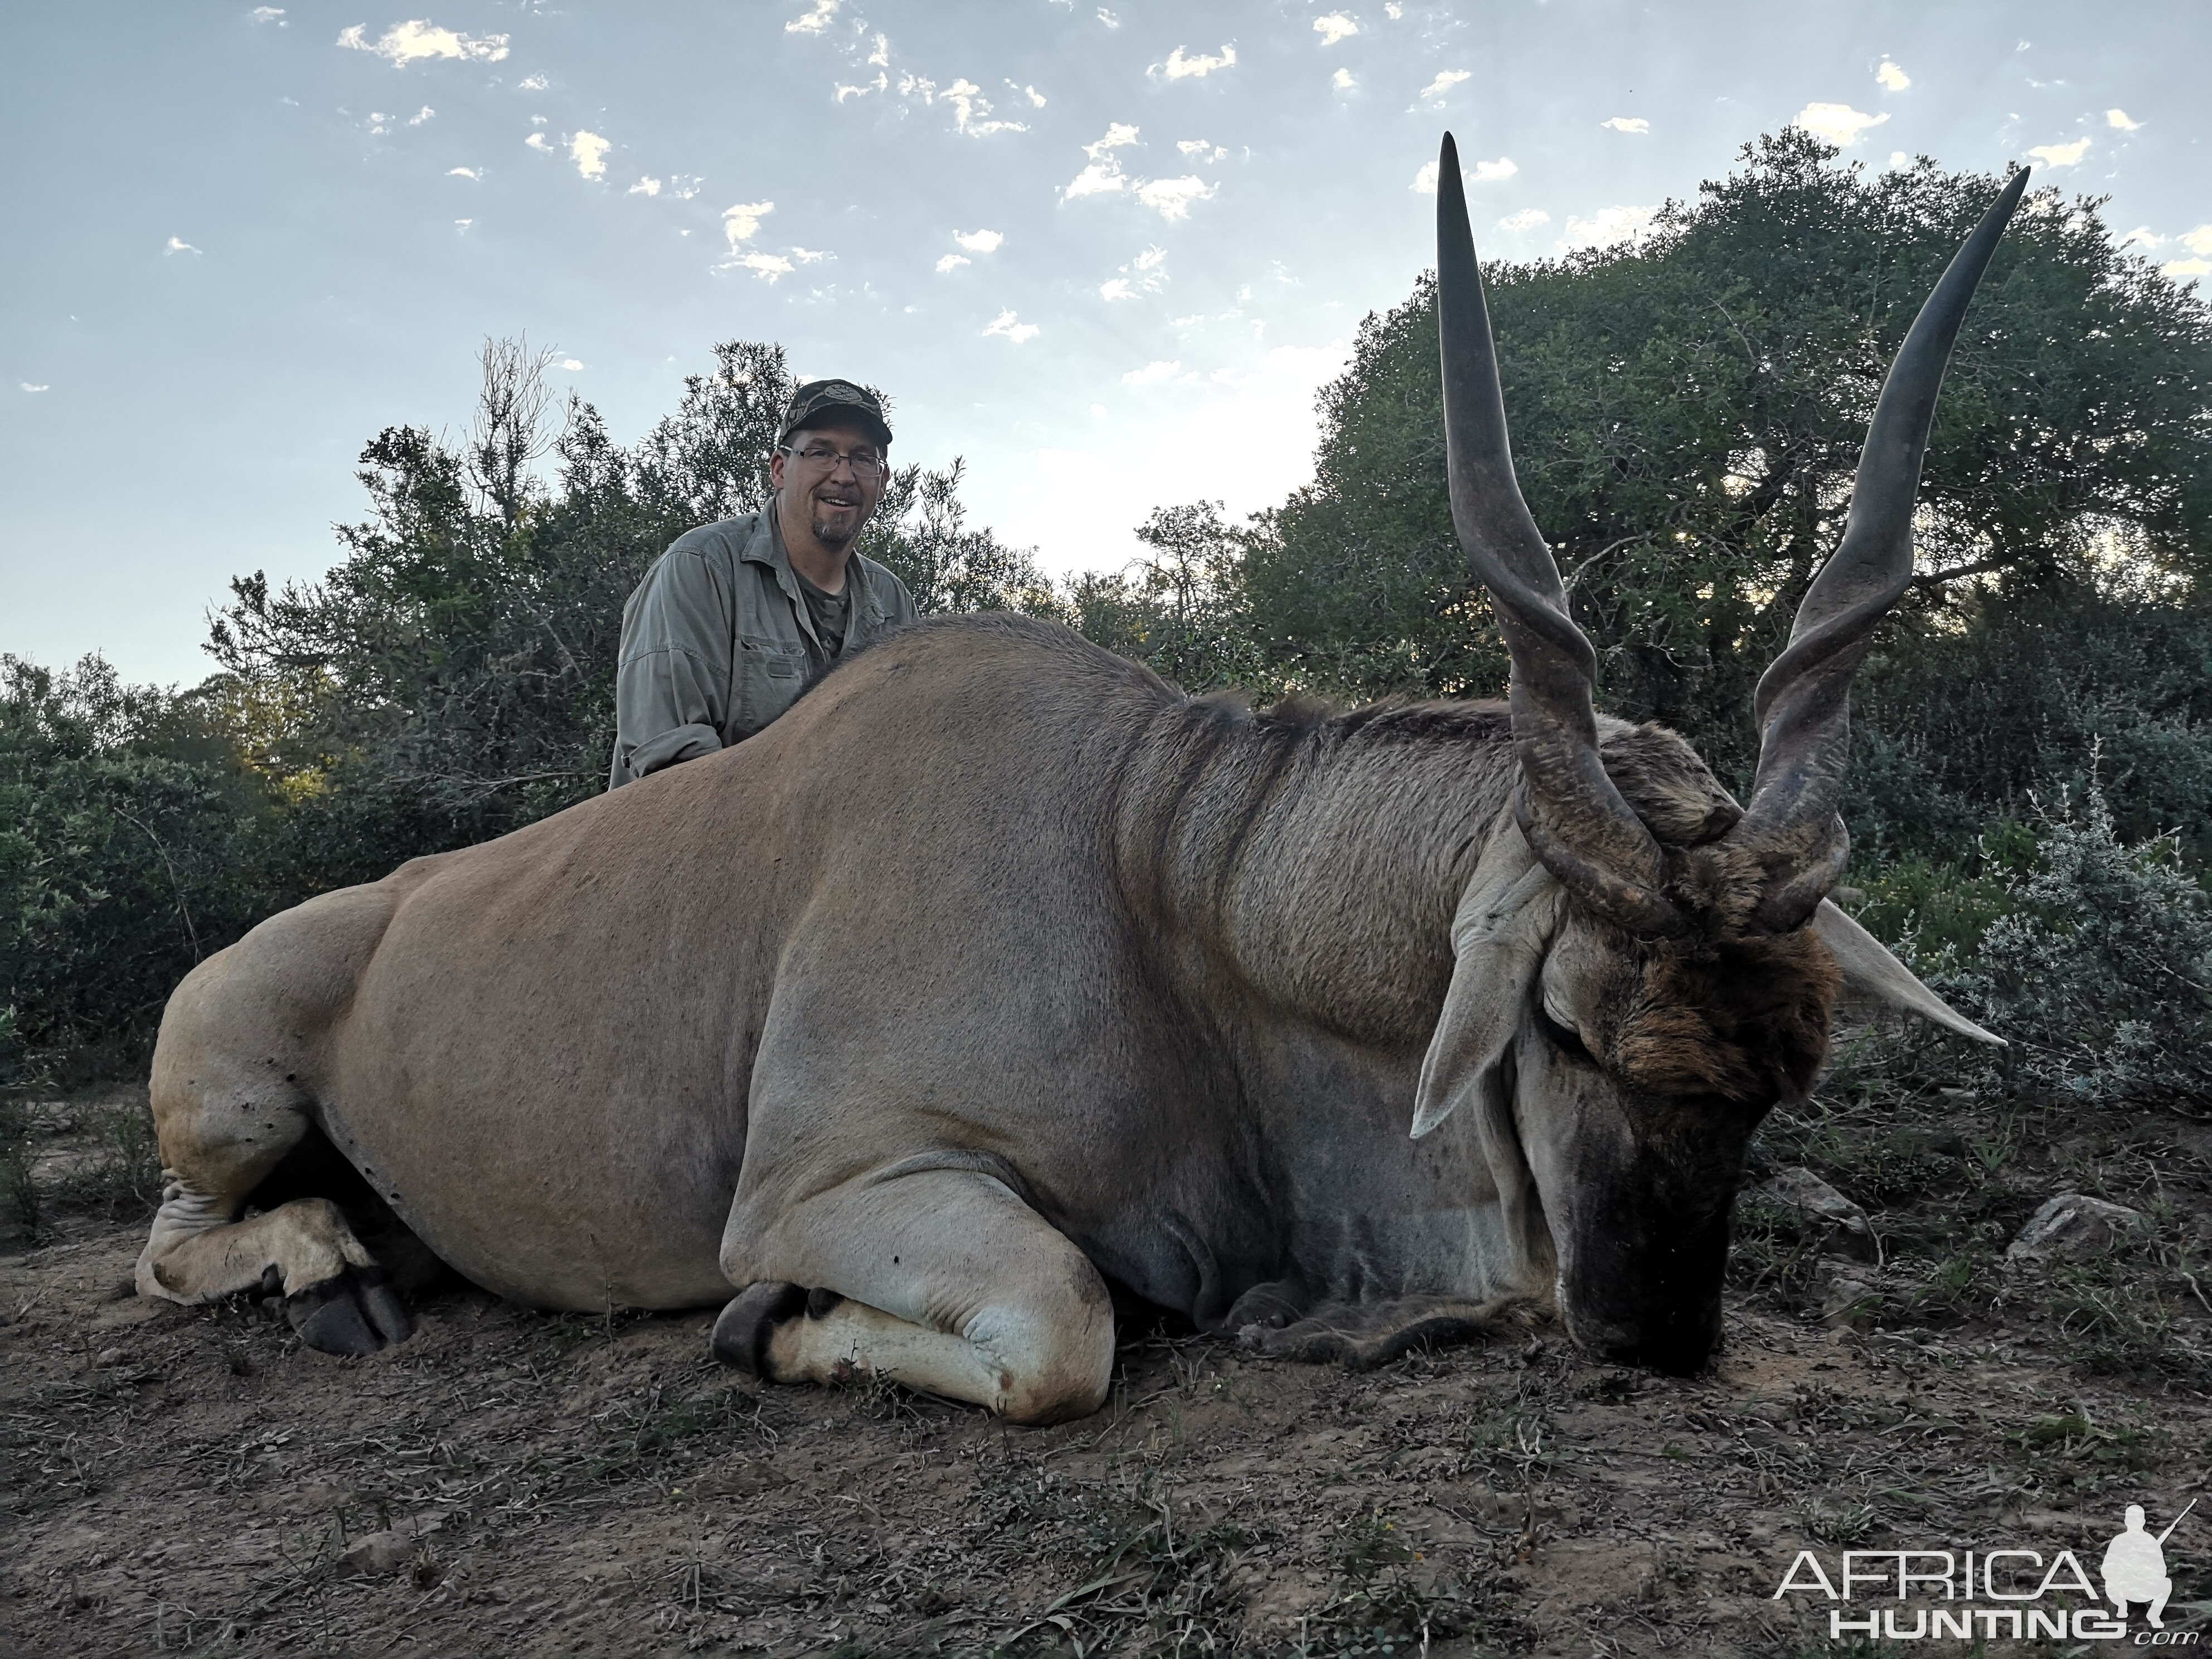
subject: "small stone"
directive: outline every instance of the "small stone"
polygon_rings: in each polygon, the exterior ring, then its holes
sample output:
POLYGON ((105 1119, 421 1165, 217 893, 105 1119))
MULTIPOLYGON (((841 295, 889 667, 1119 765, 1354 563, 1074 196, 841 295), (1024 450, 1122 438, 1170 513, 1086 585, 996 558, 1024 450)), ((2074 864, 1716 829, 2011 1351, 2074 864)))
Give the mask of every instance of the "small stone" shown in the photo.
POLYGON ((1808 1170, 1795 1166, 1780 1172, 1753 1191, 1779 1206, 1798 1212, 1801 1215, 1862 1234, 1869 1230, 1864 1210, 1808 1170))
POLYGON ((119 1347, 112 1347, 102 1351, 96 1357, 94 1363, 96 1368, 112 1368, 126 1364, 130 1357, 127 1351, 119 1347))
POLYGON ((2148 1219, 2137 1211, 2083 1194, 2060 1194, 2045 1203, 2031 1218, 2006 1251, 2008 1263, 2042 1258, 2079 1260, 2106 1251, 2123 1237, 2148 1229, 2148 1219))
POLYGON ((1881 1293, 1875 1286, 1863 1280, 1840 1277, 1832 1283, 1823 1301, 1823 1320, 1832 1325, 1855 1324, 1866 1321, 1881 1302, 1881 1293))
POLYGON ((390 1529, 366 1534, 354 1540, 337 1558, 333 1569, 338 1576, 391 1574, 410 1566, 416 1559, 422 1539, 442 1528, 443 1516, 423 1516, 390 1529))

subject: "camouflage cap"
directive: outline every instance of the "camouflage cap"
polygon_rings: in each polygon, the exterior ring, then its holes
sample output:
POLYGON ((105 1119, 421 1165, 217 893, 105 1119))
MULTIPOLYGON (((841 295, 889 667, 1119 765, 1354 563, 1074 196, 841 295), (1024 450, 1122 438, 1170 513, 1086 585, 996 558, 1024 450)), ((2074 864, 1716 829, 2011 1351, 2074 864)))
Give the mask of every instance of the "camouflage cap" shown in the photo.
POLYGON ((893 440, 878 398, 871 390, 848 380, 831 379, 811 381, 797 387, 784 416, 781 442, 800 428, 825 423, 829 416, 845 416, 868 431, 879 446, 888 448, 893 440))

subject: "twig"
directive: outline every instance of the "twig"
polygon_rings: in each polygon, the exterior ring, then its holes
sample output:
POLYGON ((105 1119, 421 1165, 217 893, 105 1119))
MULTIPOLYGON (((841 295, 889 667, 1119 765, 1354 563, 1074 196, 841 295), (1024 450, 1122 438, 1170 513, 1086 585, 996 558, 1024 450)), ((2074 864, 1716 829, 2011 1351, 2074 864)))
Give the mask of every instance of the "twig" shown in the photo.
POLYGON ((204 953, 184 896, 183 885, 165 845, 149 826, 132 815, 111 805, 111 808, 117 815, 141 830, 155 845, 168 873, 181 915, 194 951, 196 963, 204 959, 204 953))

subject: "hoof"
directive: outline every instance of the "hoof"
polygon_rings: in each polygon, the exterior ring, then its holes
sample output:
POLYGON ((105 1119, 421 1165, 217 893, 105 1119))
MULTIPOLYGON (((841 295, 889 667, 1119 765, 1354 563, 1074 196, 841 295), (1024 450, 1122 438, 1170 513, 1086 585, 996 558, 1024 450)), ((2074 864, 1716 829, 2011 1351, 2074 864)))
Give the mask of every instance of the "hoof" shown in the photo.
POLYGON ((286 1319, 304 1344, 320 1352, 347 1357, 371 1354, 411 1334, 411 1320, 379 1269, 350 1271, 285 1297, 286 1319))
POLYGON ((768 1364, 768 1344, 775 1327, 807 1311, 808 1291, 788 1283, 768 1282, 752 1285, 728 1303, 717 1319, 711 1340, 713 1353, 718 1359, 761 1380, 770 1380, 768 1364))

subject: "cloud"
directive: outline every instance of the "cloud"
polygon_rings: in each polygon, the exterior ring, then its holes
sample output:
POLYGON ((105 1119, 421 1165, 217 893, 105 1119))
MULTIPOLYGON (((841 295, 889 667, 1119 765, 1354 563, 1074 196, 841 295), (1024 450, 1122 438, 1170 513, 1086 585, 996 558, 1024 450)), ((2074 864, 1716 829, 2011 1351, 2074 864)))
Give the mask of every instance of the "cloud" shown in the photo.
POLYGON ((1232 45, 1224 44, 1218 56, 1187 56, 1183 47, 1179 45, 1170 53, 1164 64, 1155 65, 1147 73, 1163 75, 1169 80, 1206 76, 1215 70, 1234 66, 1237 59, 1232 45))
POLYGON ((1137 143, 1139 128, 1132 124, 1110 123, 1105 134, 1098 140, 1082 148, 1092 161, 1060 191, 1063 201, 1091 195, 1118 192, 1127 185, 1118 159, 1111 154, 1114 149, 1137 143))
POLYGON ((416 114, 408 118, 406 124, 410 126, 420 126, 434 118, 436 113, 432 107, 426 105, 419 109, 416 114))
POLYGON ((603 178, 605 172, 605 156, 612 147, 610 140, 587 131, 580 131, 572 137, 569 147, 570 156, 576 163, 580 176, 589 179, 603 178))
POLYGON ((1912 165, 1912 159, 1906 151, 1899 149, 1892 151, 1886 164, 1886 170, 1893 172, 1905 170, 1912 165))
POLYGON ((791 274, 794 268, 791 260, 783 257, 754 251, 737 256, 728 262, 732 266, 750 270, 765 281, 773 283, 784 275, 791 274))
POLYGON ((1139 254, 1132 262, 1132 268, 1142 272, 1156 271, 1164 264, 1168 256, 1166 249, 1155 246, 1151 246, 1139 254))
POLYGON ((1104 160, 1107 152, 1117 148, 1133 145, 1138 142, 1139 129, 1136 125, 1109 122, 1109 128, 1101 139, 1084 147, 1085 152, 1095 160, 1104 160))
POLYGON ((2027 153, 2050 167, 2064 167, 2077 165, 2083 158, 2092 142, 2089 138, 2084 137, 2066 144, 2056 144, 2031 147, 2027 153))
POLYGON ((666 182, 667 189, 672 197, 679 200, 689 200, 697 196, 703 184, 702 176, 672 173, 666 182))
POLYGON ((873 47, 865 62, 870 66, 887 69, 890 62, 888 35, 879 31, 874 35, 873 47))
POLYGON ((791 33, 817 34, 825 32, 839 9, 842 0, 814 0, 811 10, 785 23, 784 32, 791 33))
POLYGON ((165 257, 185 253, 198 256, 204 251, 173 234, 167 240, 163 251, 165 257))
POLYGON ((1117 162, 1109 159, 1103 162, 1094 162, 1087 166, 1062 190, 1061 197, 1064 201, 1091 195, 1119 191, 1125 187, 1126 181, 1117 162))
POLYGON ((1209 199, 1215 196, 1218 187, 1192 174, 1177 178, 1142 181, 1135 186, 1136 198, 1169 220, 1187 219, 1191 203, 1209 199))
POLYGON ((415 62, 429 59, 495 62, 507 58, 509 36, 504 33, 472 36, 433 25, 423 20, 412 20, 395 25, 373 44, 365 40, 365 25, 354 25, 342 31, 337 44, 343 47, 374 52, 399 69, 415 62))
MULTIPOLYGON (((1045 96, 1031 85, 1025 85, 1016 88, 1029 99, 1033 107, 1042 108, 1046 106, 1048 100, 1045 96)), ((1007 82, 1008 87, 1012 87, 1013 83, 1007 82)))
POLYGON ((26 380, 18 383, 23 392, 33 394, 45 392, 51 390, 51 383, 33 383, 26 380))
POLYGON ((1421 89, 1416 95, 1417 100, 1434 100, 1442 98, 1455 86, 1471 78, 1471 72, 1463 70, 1444 70, 1437 73, 1434 79, 1421 89))
POLYGON ((1001 312, 983 331, 984 337, 998 336, 1005 337, 1018 345, 1036 337, 1040 331, 1038 325, 1021 323, 1012 308, 1001 312))
POLYGON ((547 88, 550 83, 547 76, 542 73, 535 73, 518 82, 518 90, 543 90, 547 88))
POLYGON ((1911 77, 1894 62, 1885 57, 1875 73, 1875 79, 1885 88, 1891 91, 1903 91, 1912 84, 1911 77))
POLYGON ((1347 69, 1338 67, 1332 78, 1332 86, 1337 90, 1346 90, 1353 88, 1357 83, 1355 78, 1347 69))
POLYGON ((448 170, 447 176, 459 176, 473 180, 481 179, 482 173, 479 169, 463 166, 457 166, 448 170))
POLYGON ((627 193, 645 195, 650 198, 656 197, 659 194, 663 186, 663 180, 651 176, 641 176, 629 190, 627 193))
POLYGON ((1096 15, 1098 21, 1108 29, 1118 29, 1121 25, 1121 20, 1118 15, 1109 9, 1102 7, 1097 9, 1096 15))
POLYGON ((1334 46, 1346 38, 1359 33, 1358 27, 1353 20, 1342 13, 1333 13, 1314 20, 1311 27, 1322 36, 1323 47, 1334 46))
POLYGON ((1121 378, 1122 384, 1133 386, 1154 384, 1171 379, 1182 371, 1180 361, 1155 360, 1139 368, 1126 372, 1121 378))
POLYGON ((526 145, 544 152, 550 153, 551 145, 544 131, 532 131, 524 140, 526 145))
POLYGON ((1808 103, 1791 124, 1842 149, 1856 144, 1867 131, 1887 122, 1890 118, 1887 112, 1877 115, 1861 112, 1845 104, 1825 102, 1808 103))
POLYGON ((1498 222, 1498 229, 1515 233, 1527 231, 1550 222, 1550 215, 1541 209, 1529 208, 1500 219, 1498 222))
POLYGON ((733 252, 758 232, 762 220, 775 210, 775 203, 763 201, 733 205, 725 210, 722 216, 726 237, 733 252))
POLYGON ((1387 17, 1392 21, 1398 21, 1403 18, 1403 7, 1395 0, 1386 0, 1384 9, 1387 17))
MULTIPOLYGON (((1463 179, 1476 184, 1497 182, 1515 175, 1518 172, 1517 165, 1506 156, 1490 161, 1478 161, 1473 167, 1463 172, 1463 179)), ((1410 188, 1417 193, 1436 194, 1440 172, 1440 162, 1432 161, 1423 165, 1417 172, 1410 188)))
POLYGON ((2160 266, 2161 274, 2175 279, 2212 275, 2212 259, 2201 257, 2168 262, 2160 266))
POLYGON ((1024 124, 991 117, 992 104, 980 96, 980 87, 963 77, 946 88, 943 95, 954 106, 956 128, 962 132, 978 137, 1009 131, 1017 132, 1028 131, 1024 124))
POLYGON ((454 222, 459 231, 464 233, 473 224, 473 218, 456 218, 454 222))
POLYGON ((980 228, 971 232, 953 232, 953 239, 957 245, 973 253, 987 254, 996 252, 1004 243, 1004 233, 991 229, 980 228))
POLYGON ((834 91, 835 100, 841 104, 850 97, 866 96, 872 93, 883 93, 888 87, 887 73, 880 70, 872 82, 855 83, 836 83, 834 91))
POLYGON ((934 269, 939 274, 947 274, 972 262, 967 258, 959 254, 947 253, 937 261, 934 269))
POLYGON ((568 357, 559 362, 556 367, 567 372, 581 372, 586 366, 580 361, 573 357, 568 357))
POLYGON ((1202 139, 1178 141, 1176 147, 1181 153, 1200 162, 1210 161, 1218 162, 1225 159, 1228 154, 1225 147, 1212 144, 1209 141, 1202 139))
POLYGON ((1616 116, 1600 124, 1602 128, 1613 130, 1626 134, 1644 135, 1650 131, 1648 118, 1616 116))
POLYGON ((2130 118, 2123 109, 2111 108, 2105 112, 2108 125, 2114 129, 2130 131, 2139 130, 2143 123, 2130 118))
POLYGON ((2115 247, 2124 247, 2134 245, 2145 248, 2155 247, 2163 244, 2167 239, 2151 231, 2148 226, 2140 226, 2124 235, 2116 238, 2114 243, 2115 247))
POLYGON ((1115 277, 1102 284, 1099 290, 1101 297, 1109 302, 1135 297, 1133 285, 1127 277, 1115 277))
POLYGON ((264 5, 254 7, 248 14, 250 20, 256 24, 275 23, 279 27, 289 26, 284 22, 285 9, 264 5))
POLYGON ((1571 216, 1558 246, 1561 251, 1607 246, 1635 239, 1647 228, 1658 210, 1653 206, 1619 205, 1603 208, 1589 219, 1571 216))
POLYGON ((829 257, 825 251, 811 250, 799 246, 794 246, 788 250, 790 255, 802 264, 812 264, 829 257))

